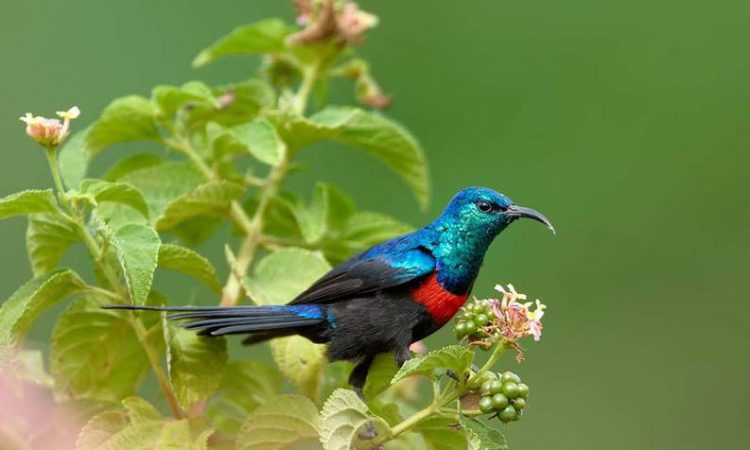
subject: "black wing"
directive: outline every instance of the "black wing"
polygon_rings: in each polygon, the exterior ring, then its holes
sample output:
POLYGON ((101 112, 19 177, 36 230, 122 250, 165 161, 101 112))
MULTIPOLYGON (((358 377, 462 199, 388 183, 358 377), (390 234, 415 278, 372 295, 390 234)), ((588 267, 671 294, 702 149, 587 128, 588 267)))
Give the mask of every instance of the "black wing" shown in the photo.
POLYGON ((339 265, 290 302, 290 304, 309 304, 313 303, 322 304, 333 303, 348 298, 368 295, 418 280, 434 272, 436 263, 433 255, 425 248, 420 247, 399 253, 397 262, 385 255, 380 255, 369 258, 356 257, 339 265))

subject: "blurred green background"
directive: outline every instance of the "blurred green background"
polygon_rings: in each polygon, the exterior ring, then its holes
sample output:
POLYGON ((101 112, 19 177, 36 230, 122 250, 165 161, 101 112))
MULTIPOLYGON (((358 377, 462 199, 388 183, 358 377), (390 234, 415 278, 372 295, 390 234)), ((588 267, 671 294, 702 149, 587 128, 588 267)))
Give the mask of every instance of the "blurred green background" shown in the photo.
MULTIPOLYGON (((750 334, 746 325, 749 309, 745 287, 750 251, 750 109, 750 3, 738 0, 689 1, 639 0, 608 2, 589 0, 484 1, 464 2, 415 0, 363 2, 382 19, 362 50, 384 88, 396 96, 389 114, 408 126, 422 141, 430 159, 434 180, 433 207, 422 213, 401 182, 365 155, 331 147, 302 154, 311 170, 292 179, 290 185, 305 196, 316 179, 337 183, 351 193, 362 207, 390 213, 418 225, 430 220, 457 189, 470 185, 487 185, 501 190, 517 202, 543 211, 559 228, 556 238, 532 222, 515 224, 490 250, 474 293, 488 296, 495 282, 513 282, 522 291, 543 299, 549 306, 542 343, 527 342, 526 363, 504 362, 532 385, 533 397, 527 418, 505 430, 513 449, 663 449, 750 448, 750 334)), ((80 0, 6 2, 0 20, 1 86, 0 125, 3 149, 0 195, 51 184, 43 154, 24 135, 19 116, 28 111, 47 115, 75 104, 84 112, 76 127, 92 122, 110 99, 124 94, 147 94, 153 85, 200 79, 215 84, 247 78, 258 65, 254 58, 232 58, 195 71, 188 64, 198 51, 237 25, 277 14, 292 21, 291 3, 278 0, 217 0, 212 2, 80 0)), ((30 276, 23 243, 24 220, 0 222, 3 247, 0 296, 6 298, 30 276)), ((432 347, 453 340, 445 329, 427 343, 432 347)), ((219 259, 224 236, 204 249, 219 259)), ((52 323, 52 316, 31 335, 43 339, 52 323)), ((334 100, 350 99, 349 87, 334 89, 334 100)))

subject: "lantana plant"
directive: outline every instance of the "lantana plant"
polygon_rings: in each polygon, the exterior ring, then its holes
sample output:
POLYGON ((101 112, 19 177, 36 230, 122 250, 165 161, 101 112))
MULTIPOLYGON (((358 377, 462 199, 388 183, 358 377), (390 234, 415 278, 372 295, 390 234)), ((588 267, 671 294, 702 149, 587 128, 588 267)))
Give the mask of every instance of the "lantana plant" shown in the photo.
POLYGON ((28 221, 26 240, 33 277, 0 306, 0 397, 5 405, 25 405, 14 413, 0 412, 2 447, 101 449, 162 448, 199 449, 280 449, 305 443, 328 450, 354 448, 505 449, 502 425, 521 419, 527 407, 529 388, 512 371, 494 372, 505 349, 521 350, 518 341, 528 336, 540 340, 544 305, 528 303, 510 284, 499 299, 474 299, 465 306, 455 322, 457 344, 427 352, 422 343, 414 344, 415 356, 397 371, 391 355, 381 355, 372 365, 362 399, 347 387, 349 363, 326 363, 324 347, 295 336, 271 341, 269 362, 248 358, 230 359, 224 338, 207 339, 170 324, 156 314, 124 313, 101 309, 101 304, 182 305, 186 300, 159 288, 165 269, 185 274, 208 302, 224 305, 286 303, 337 263, 379 242, 410 231, 413 227, 382 213, 360 210, 344 190, 319 182, 307 199, 290 192, 284 183, 300 169, 298 154, 314 144, 330 141, 367 153, 402 178, 423 208, 429 196, 428 168, 421 145, 407 130, 380 111, 392 102, 357 51, 379 19, 354 3, 331 0, 297 0, 297 26, 272 18, 238 28, 199 53, 192 64, 198 68, 229 55, 261 55, 260 75, 224 86, 209 86, 200 81, 155 86, 149 96, 135 95, 114 99, 88 127, 70 134, 81 112, 75 106, 51 119, 25 114, 26 134, 46 151, 54 188, 26 190, 0 198, 0 220, 23 215, 28 221), (44 311, 63 303, 48 346, 40 349, 24 338, 44 311), (227 222, 236 235, 224 247, 225 261, 211 261, 197 251, 227 222), (326 105, 326 85, 336 79, 351 80, 357 105, 326 105), (89 267, 63 268, 60 263, 73 245, 85 248, 89 267), (91 162, 103 152, 120 153, 116 163, 102 173, 92 173, 91 162), (433 399, 424 406, 418 387, 425 379, 432 384, 433 399), (482 367, 473 365, 479 349, 490 353, 482 367), (159 388, 158 394, 141 386, 150 377, 159 388), (215 263, 226 276, 222 284, 215 263), (143 151, 144 142, 157 150, 143 151))

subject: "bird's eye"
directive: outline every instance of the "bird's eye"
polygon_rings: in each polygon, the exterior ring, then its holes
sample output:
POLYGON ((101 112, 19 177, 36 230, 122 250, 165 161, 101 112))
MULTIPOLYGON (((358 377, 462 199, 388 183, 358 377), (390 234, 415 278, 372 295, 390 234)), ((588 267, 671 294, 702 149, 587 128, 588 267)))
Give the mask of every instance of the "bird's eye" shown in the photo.
POLYGON ((491 211, 492 210, 492 206, 489 202, 483 201, 479 201, 477 204, 477 208, 481 211, 486 213, 491 211))

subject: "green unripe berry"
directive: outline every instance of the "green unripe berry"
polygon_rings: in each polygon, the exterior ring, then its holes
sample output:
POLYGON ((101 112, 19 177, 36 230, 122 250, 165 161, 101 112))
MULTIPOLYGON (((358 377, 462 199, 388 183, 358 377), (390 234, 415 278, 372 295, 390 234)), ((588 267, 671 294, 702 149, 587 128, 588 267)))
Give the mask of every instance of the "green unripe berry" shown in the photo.
POLYGON ((470 320, 465 322, 465 333, 468 335, 472 335, 476 333, 477 329, 476 323, 474 321, 470 320))
POLYGON ((455 326, 454 331, 457 336, 460 337, 464 336, 466 333, 466 324, 463 322, 458 322, 455 326))
MULTIPOLYGON (((472 378, 468 385, 470 389, 475 390, 481 387, 483 387, 485 382, 491 381, 490 373, 485 371, 481 376, 477 377, 475 374, 472 378)), ((489 390, 489 385, 488 388, 489 390)))
POLYGON ((480 390, 480 394, 484 395, 488 395, 492 393, 490 391, 492 380, 489 380, 482 383, 481 386, 480 390))
POLYGON ((511 382, 515 383, 517 384, 521 382, 521 380, 519 376, 512 372, 508 371, 507 371, 503 373, 501 378, 504 383, 511 382))
POLYGON ((519 391, 518 395, 519 397, 524 399, 528 398, 529 391, 529 387, 526 384, 520 383, 516 386, 518 386, 518 391, 519 391))
POLYGON ((479 403, 479 409, 484 413, 489 413, 493 411, 494 411, 493 400, 492 402, 492 397, 487 396, 483 397, 482 397, 479 403))
POLYGON ((498 394, 502 393, 503 384, 498 380, 492 380, 489 385, 489 390, 491 394, 498 394))
POLYGON ((513 405, 519 411, 525 408, 527 404, 526 405, 526 400, 522 398, 516 398, 511 401, 512 406, 513 405))
POLYGON ((512 382, 503 385, 502 392, 504 394, 508 397, 510 398, 514 398, 518 397, 519 393, 518 385, 512 382))
POLYGON ((486 325, 489 321, 489 319, 487 315, 483 313, 481 313, 475 317, 475 321, 481 326, 486 325))
POLYGON ((491 400, 493 408, 498 411, 502 410, 508 406, 509 402, 508 398, 504 395, 499 393, 492 396, 491 400))
POLYGON ((499 419, 504 423, 510 422, 511 421, 516 420, 517 415, 517 411, 516 410, 513 406, 510 405, 506 407, 499 413, 499 419))

